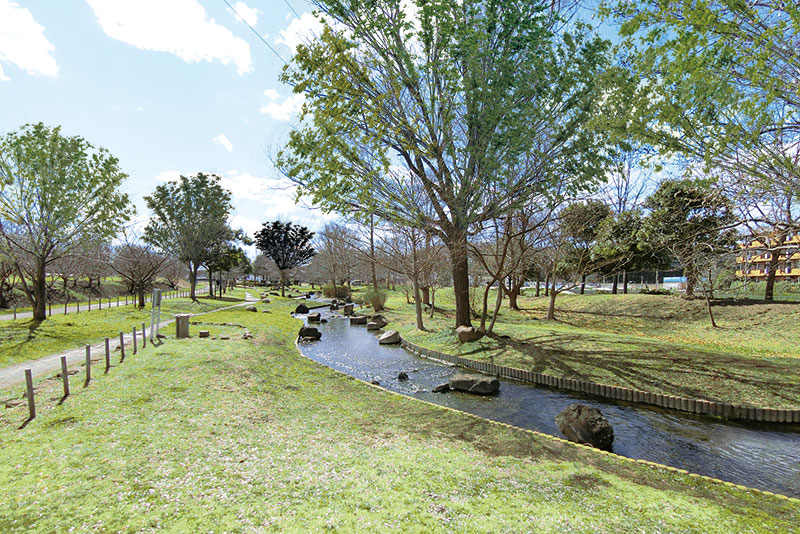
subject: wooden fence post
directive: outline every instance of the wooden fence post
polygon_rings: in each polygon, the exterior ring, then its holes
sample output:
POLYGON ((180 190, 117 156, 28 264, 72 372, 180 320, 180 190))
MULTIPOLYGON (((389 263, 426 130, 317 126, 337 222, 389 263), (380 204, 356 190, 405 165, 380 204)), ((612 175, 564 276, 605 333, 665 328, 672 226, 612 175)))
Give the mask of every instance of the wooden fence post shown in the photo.
POLYGON ((120 346, 121 356, 120 363, 124 362, 125 355, 124 336, 123 332, 120 332, 119 335, 120 346))
POLYGON ((16 305, 14 307, 13 313, 15 321, 17 317, 17 312, 16 305))
POLYGON ((76 313, 79 313, 80 309, 80 303, 79 301, 80 300, 76 301, 76 313))
POLYGON ((102 310, 102 297, 100 297, 98 303, 99 301, 99 309, 102 310))
POLYGON ((86 371, 86 377, 85 381, 84 388, 89 386, 91 379, 91 345, 87 344, 85 347, 86 357, 86 365, 85 363, 86 371))
POLYGON ((137 353, 137 331, 135 325, 132 330, 133 338, 133 354, 136 355, 137 353))
POLYGON ((62 377, 63 382, 64 398, 68 397, 70 393, 69 380, 67 365, 67 359, 65 355, 60 358, 61 361, 62 377))
POLYGON ((106 337, 105 340, 105 374, 107 374, 110 368, 110 338, 106 337))
POLYGON ((143 349, 146 348, 147 341, 146 340, 146 326, 144 322, 142 322, 142 340, 143 338, 142 345, 143 349))
POLYGON ((64 314, 65 316, 68 312, 68 297, 65 301, 64 306, 64 314))
POLYGON ((34 392, 32 376, 32 369, 25 369, 26 387, 26 392, 29 411, 29 419, 34 419, 36 415, 36 411, 34 397, 34 392))
POLYGON ((51 317, 52 315, 52 303, 48 302, 48 316, 51 317))

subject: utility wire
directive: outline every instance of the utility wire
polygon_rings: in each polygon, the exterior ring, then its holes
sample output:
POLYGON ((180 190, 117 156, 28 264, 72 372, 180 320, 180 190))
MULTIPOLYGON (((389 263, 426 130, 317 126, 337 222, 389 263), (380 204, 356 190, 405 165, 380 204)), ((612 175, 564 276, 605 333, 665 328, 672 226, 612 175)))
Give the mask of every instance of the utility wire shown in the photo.
POLYGON ((288 0, 283 0, 290 9, 297 17, 299 19, 301 18, 297 11, 294 8, 289 2, 288 0))
POLYGON ((244 19, 227 0, 223 0, 224 3, 239 17, 241 21, 245 23, 251 30, 286 66, 288 63, 264 38, 257 30, 244 19))

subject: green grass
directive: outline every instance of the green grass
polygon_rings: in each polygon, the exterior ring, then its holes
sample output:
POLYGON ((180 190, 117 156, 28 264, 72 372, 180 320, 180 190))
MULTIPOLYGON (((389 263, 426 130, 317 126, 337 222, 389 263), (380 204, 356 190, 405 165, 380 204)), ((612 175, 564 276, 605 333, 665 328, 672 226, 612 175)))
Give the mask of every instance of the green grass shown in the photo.
POLYGON ((545 321, 548 298, 520 298, 521 312, 511 311, 504 303, 493 337, 462 345, 458 343, 453 332, 452 293, 441 289, 437 295, 437 312, 433 319, 424 319, 428 332, 416 331, 411 305, 400 294, 393 294, 388 304, 395 326, 411 341, 436 350, 566 378, 587 380, 659 393, 750 405, 780 408, 799 408, 800 401, 800 346, 796 341, 800 319, 800 303, 783 302, 769 304, 753 301, 721 302, 713 308, 720 328, 710 327, 704 301, 664 295, 564 295, 557 297, 557 321, 545 321))
MULTIPOLYGON (((18 319, 14 321, 0 321, 0 367, 6 366, 100 341, 105 337, 114 337, 121 331, 130 332, 135 325, 138 329, 143 321, 149 327, 150 321, 150 310, 149 306, 142 310, 129 306, 108 308, 82 313, 53 316, 42 322, 38 322, 31 319, 18 319)), ((213 299, 202 296, 196 304, 187 298, 168 299, 162 302, 161 315, 163 321, 178 313, 200 313, 231 305, 243 301, 244 293, 241 289, 229 294, 223 299, 213 299)))
POLYGON ((15 430, 25 416, 25 406, 5 410, 0 417, 0 530, 4 532, 238 532, 458 532, 790 532, 800 522, 800 509, 795 503, 641 465, 378 390, 300 357, 292 343, 299 323, 288 315, 293 303, 278 300, 257 306, 273 314, 224 311, 197 318, 232 340, 168 340, 159 348, 149 347, 57 406, 58 382, 40 383, 40 415, 22 430, 15 430), (252 342, 240 339, 243 327, 257 335, 252 342))

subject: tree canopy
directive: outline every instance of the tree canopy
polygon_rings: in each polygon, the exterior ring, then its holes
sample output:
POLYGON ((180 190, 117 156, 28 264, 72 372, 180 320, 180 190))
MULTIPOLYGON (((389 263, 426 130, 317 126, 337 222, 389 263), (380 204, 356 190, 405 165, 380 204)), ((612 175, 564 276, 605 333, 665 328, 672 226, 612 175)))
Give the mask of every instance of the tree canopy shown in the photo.
POLYGON ((309 231, 306 227, 288 222, 274 221, 264 223, 262 229, 255 233, 255 243, 257 248, 266 256, 273 260, 281 275, 281 294, 285 297, 285 283, 286 271, 307 264, 316 253, 311 243, 314 233, 309 231))

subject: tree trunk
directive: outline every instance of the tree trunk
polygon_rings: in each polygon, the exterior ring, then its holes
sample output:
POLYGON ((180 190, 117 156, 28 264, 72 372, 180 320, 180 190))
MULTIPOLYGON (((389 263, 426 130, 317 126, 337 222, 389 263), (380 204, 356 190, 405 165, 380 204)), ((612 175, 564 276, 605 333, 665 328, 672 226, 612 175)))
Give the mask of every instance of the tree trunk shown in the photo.
POLYGON ((581 277, 581 281, 580 292, 581 295, 585 294, 586 279, 587 277, 586 273, 583 273, 581 277))
POLYGON ((33 283, 33 320, 42 321, 46 319, 46 284, 45 263, 43 259, 36 259, 36 274, 33 283))
POLYGON ((555 320, 555 305, 557 293, 555 286, 555 281, 553 281, 553 286, 550 292, 550 298, 547 317, 547 320, 555 320))
POLYGON ((519 311, 518 301, 518 297, 521 293, 521 285, 520 278, 512 277, 511 284, 511 288, 508 293, 509 301, 509 308, 513 310, 519 311))
MULTIPOLYGON (((281 293, 281 297, 285 297, 285 273, 282 269, 280 272, 281 293)), ((335 286, 334 288, 334 293, 335 291, 335 286)))
POLYGON ((535 297, 537 297, 537 299, 540 295, 540 289, 541 281, 538 277, 536 281, 535 297))
POLYGON ((427 286, 421 286, 422 303, 426 305, 430 306, 430 288, 427 286))
MULTIPOLYGON (((778 270, 779 256, 780 249, 776 249, 771 254, 769 264, 769 271, 767 275, 764 300, 769 301, 774 301, 774 287, 778 270)), ((784 237, 780 235, 780 242, 783 241, 784 237)))
POLYGON ((370 262, 372 283, 374 291, 376 292, 379 290, 376 269, 375 246, 374 241, 374 214, 370 213, 370 262))
POLYGON ((627 270, 623 270, 623 294, 627 294, 628 293, 628 289, 629 275, 627 270))
POLYGON ((686 284, 685 297, 694 297, 694 290, 696 283, 696 276, 694 270, 694 266, 690 264, 685 267, 684 272, 686 279, 686 284))
POLYGON ((545 297, 549 296, 550 292, 549 285, 550 287, 550 278, 551 280, 550 274, 547 274, 545 280, 545 297))
POLYGON ((453 281, 456 311, 455 326, 472 326, 470 315, 469 276, 466 233, 447 243, 453 265, 453 281))
POLYGON ((483 293, 481 314, 480 319, 480 331, 486 333, 486 320, 488 313, 488 297, 492 284, 496 281, 493 279, 487 282, 483 293))
POLYGON ((139 283, 138 285, 137 283, 137 292, 139 303, 139 308, 145 308, 145 290, 144 285, 143 283, 139 283))
POLYGON ((707 291, 704 288, 703 292, 705 299, 708 313, 712 328, 718 328, 713 314, 711 302, 711 298, 707 291))
POLYGON ((618 283, 619 273, 615 272, 613 275, 612 288, 612 294, 616 295, 617 293, 618 295, 618 283))
POLYGON ((498 280, 498 292, 493 313, 493 316, 488 329, 487 334, 491 334, 496 323, 500 308, 502 304, 503 295, 506 289, 504 285, 498 280))
POLYGON ((193 302, 197 302, 196 293, 197 277, 197 273, 199 269, 199 265, 193 265, 189 264, 190 290, 190 297, 193 302))
POLYGON ((412 280, 415 308, 416 326, 419 331, 425 330, 422 315, 422 305, 420 295, 420 286, 418 276, 419 272, 418 267, 417 249, 413 235, 412 236, 412 280))

